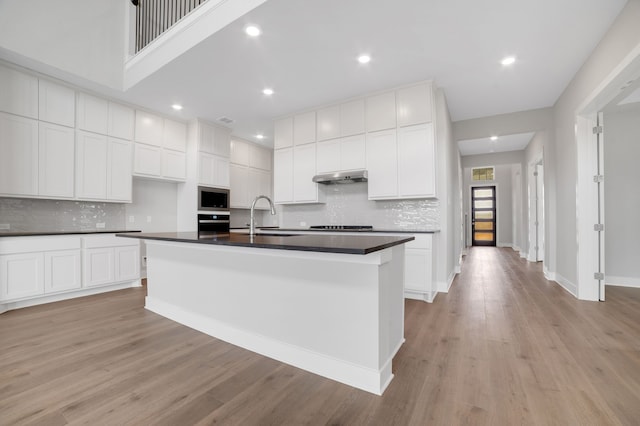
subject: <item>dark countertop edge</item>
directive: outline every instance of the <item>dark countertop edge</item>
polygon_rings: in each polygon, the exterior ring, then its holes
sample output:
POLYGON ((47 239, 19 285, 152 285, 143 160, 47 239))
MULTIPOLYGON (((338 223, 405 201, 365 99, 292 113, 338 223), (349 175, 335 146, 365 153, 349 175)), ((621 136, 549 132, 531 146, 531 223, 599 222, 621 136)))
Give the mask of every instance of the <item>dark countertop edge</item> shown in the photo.
POLYGON ((405 243, 413 240, 413 237, 408 237, 400 240, 362 249, 352 248, 309 246, 266 243, 258 243, 231 241, 207 239, 201 239, 197 240, 186 238, 159 236, 155 236, 147 234, 135 235, 130 235, 120 234, 117 236, 149 240, 175 242, 181 242, 194 244, 217 245, 231 246, 236 247, 260 248, 299 251, 348 254, 365 255, 391 247, 405 243))
MULTIPOLYGON (((342 232, 365 233, 407 233, 411 234, 428 233, 439 233, 441 230, 397 230, 381 229, 377 228, 366 230, 343 230, 317 229, 299 228, 261 227, 257 228, 277 232, 281 231, 286 232, 333 232, 338 233, 342 232)), ((237 227, 229 229, 233 230, 237 230, 250 229, 247 227, 237 227)))
POLYGON ((34 236, 47 236, 70 235, 78 235, 101 234, 107 234, 138 233, 142 231, 138 230, 92 230, 90 231, 45 231, 23 232, 0 232, 0 237, 11 237, 34 236))

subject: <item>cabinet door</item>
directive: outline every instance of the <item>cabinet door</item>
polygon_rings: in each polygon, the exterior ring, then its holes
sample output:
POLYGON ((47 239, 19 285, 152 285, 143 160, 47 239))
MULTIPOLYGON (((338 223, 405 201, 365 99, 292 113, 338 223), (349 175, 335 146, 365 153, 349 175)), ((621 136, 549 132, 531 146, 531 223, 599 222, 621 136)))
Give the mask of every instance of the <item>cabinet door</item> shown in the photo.
POLYGON ((108 170, 107 193, 107 199, 112 200, 131 202, 132 198, 132 142, 113 138, 109 138, 108 153, 108 170))
POLYGON ((44 252, 44 293, 52 293, 81 288, 81 254, 80 250, 60 250, 56 251, 44 252))
POLYGON ((0 66, 0 103, 0 111, 2 111, 26 117, 38 119, 38 78, 3 66, 0 66))
POLYGON ((83 93, 78 93, 77 104, 77 126, 79 129, 101 134, 105 136, 108 132, 108 101, 83 93))
POLYGON ((40 295, 44 294, 43 263, 44 258, 42 253, 23 253, 19 254, 0 255, 0 300, 9 300, 40 295))
POLYGON ((38 121, 3 113, 0 113, 0 193, 15 195, 37 195, 38 189, 38 121))
POLYGON ((187 127, 184 123, 166 119, 164 120, 163 141, 163 147, 175 151, 186 152, 187 127))
POLYGON ((430 250, 414 249, 407 248, 405 251, 405 289, 427 294, 431 289, 431 278, 430 280, 431 267, 430 250))
POLYGON ((331 107, 325 108, 317 111, 317 140, 321 141, 339 138, 340 136, 340 106, 336 105, 331 107))
POLYGON ((139 245, 134 246, 115 247, 114 251, 115 259, 115 274, 114 281, 118 282, 136 280, 140 278, 140 256, 139 245))
POLYGON ((158 147, 135 143, 134 152, 134 175, 154 176, 157 177, 161 176, 162 170, 162 150, 158 147))
MULTIPOLYGON (((272 191, 271 174, 267 171, 259 170, 250 170, 250 182, 253 182, 253 186, 250 186, 249 197, 249 205, 257 195, 265 195, 272 199, 272 191)), ((264 210, 270 210, 269 204, 261 200, 257 208, 264 210)))
POLYGON ((199 153, 199 184, 220 187, 229 187, 229 161, 228 159, 204 153, 199 153))
POLYGON ((39 162, 38 187, 38 192, 41 196, 73 198, 74 194, 75 177, 74 173, 75 169, 75 149, 74 130, 70 128, 42 122, 40 122, 39 127, 38 158, 39 162))
POLYGON ((183 152, 179 152, 166 149, 162 152, 163 160, 162 176, 174 180, 186 180, 186 154, 183 152))
POLYGON ((222 157, 214 156, 215 180, 214 185, 216 186, 228 188, 230 184, 229 159, 222 157))
POLYGON ((361 134, 365 132, 365 123, 364 100, 357 100, 340 105, 340 136, 349 136, 357 134, 361 134))
POLYGON ((230 154, 231 131, 224 127, 220 126, 216 126, 214 134, 214 139, 213 154, 224 157, 229 158, 230 154))
POLYGON ((67 87, 63 86, 41 79, 39 82, 39 120, 71 127, 75 125, 75 91, 67 87))
POLYGON ((135 120, 135 141, 138 142, 158 146, 162 146, 163 138, 163 119, 159 116, 142 111, 136 109, 135 120))
POLYGON ((257 146, 253 145, 249 149, 249 166, 251 167, 270 171, 272 168, 271 154, 271 150, 257 146))
POLYGON ((108 135, 116 138, 128 140, 134 140, 135 113, 133 109, 113 102, 112 102, 108 102, 108 135))
POLYGON ((289 117, 279 120, 274 123, 274 149, 278 149, 285 148, 293 146, 293 117, 289 117))
POLYGON ((249 165, 249 152, 252 147, 247 143, 239 140, 235 140, 231 139, 230 162, 236 164, 247 166, 249 165))
POLYGON ((274 195, 274 202, 279 203, 293 202, 293 148, 287 148, 285 149, 278 149, 274 151, 273 189, 274 195))
POLYGON ((363 134, 340 139, 340 164, 341 170, 357 170, 366 168, 366 148, 365 135, 363 134))
POLYGON ((418 85, 398 90, 397 93, 397 114, 398 126, 408 126, 418 124, 432 122, 432 86, 428 83, 424 83, 418 85))
POLYGON ((236 164, 230 164, 230 208, 245 208, 249 207, 249 170, 247 167, 236 164))
POLYGON ((316 116, 315 111, 312 112, 296 115, 293 122, 293 137, 294 145, 300 145, 316 142, 316 116))
POLYGON ((115 281, 115 265, 114 267, 115 255, 114 248, 111 247, 107 248, 99 248, 85 249, 84 253, 83 270, 83 285, 86 287, 101 285, 112 283, 115 281))
POLYGON ((433 125, 431 123, 421 125, 406 127, 398 130, 398 192, 400 197, 431 197, 435 196, 435 148, 433 130, 433 125))
POLYGON ((394 91, 370 97, 366 99, 366 130, 369 132, 396 128, 396 100, 394 91))
POLYGON ((107 196, 107 179, 108 157, 108 142, 106 136, 85 132, 77 131, 77 160, 76 193, 78 198, 106 200, 107 196))
POLYGON ((317 184, 311 180, 316 173, 316 145, 314 144, 299 146, 294 148, 294 163, 293 172, 294 194, 294 201, 299 202, 312 202, 318 200, 318 191, 317 184))
POLYGON ((368 172, 368 199, 387 198, 391 198, 397 196, 398 186, 398 174, 396 132, 394 129, 366 134, 366 164, 368 172))
POLYGON ((341 139, 337 139, 333 140, 320 142, 317 145, 317 173, 323 173, 339 171, 341 168, 341 147, 340 149, 341 139))

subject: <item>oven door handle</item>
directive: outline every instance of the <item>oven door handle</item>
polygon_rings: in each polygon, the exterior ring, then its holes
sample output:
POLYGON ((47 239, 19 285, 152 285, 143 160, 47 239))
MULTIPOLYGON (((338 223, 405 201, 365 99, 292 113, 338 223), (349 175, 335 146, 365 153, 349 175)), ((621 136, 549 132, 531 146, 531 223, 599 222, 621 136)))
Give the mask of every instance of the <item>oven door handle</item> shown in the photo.
POLYGON ((205 224, 223 223, 228 223, 231 221, 227 220, 199 220, 198 223, 205 224))

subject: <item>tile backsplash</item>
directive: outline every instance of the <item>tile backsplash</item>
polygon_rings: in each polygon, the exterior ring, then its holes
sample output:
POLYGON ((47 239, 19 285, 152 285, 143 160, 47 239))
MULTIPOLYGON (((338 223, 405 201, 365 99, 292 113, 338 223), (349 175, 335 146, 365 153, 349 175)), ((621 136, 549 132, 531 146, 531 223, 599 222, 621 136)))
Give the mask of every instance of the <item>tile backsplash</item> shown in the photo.
POLYGON ((277 220, 281 227, 295 227, 317 225, 371 225, 379 229, 416 230, 439 230, 439 201, 434 199, 373 201, 367 200, 367 183, 354 183, 323 186, 319 188, 326 193, 326 204, 289 205, 279 206, 277 220))
POLYGON ((8 224, 11 228, 4 230, 9 232, 68 231, 83 231, 96 230, 96 223, 104 223, 104 230, 125 230, 125 204, 82 201, 6 198, 0 198, 0 225, 8 224))

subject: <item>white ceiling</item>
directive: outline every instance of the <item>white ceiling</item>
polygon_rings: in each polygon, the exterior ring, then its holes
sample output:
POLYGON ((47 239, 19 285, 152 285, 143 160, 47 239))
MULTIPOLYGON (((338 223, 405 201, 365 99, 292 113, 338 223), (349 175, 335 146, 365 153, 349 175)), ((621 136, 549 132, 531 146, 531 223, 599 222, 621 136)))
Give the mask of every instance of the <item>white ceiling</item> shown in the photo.
POLYGON ((279 116, 379 90, 431 78, 445 91, 453 121, 552 106, 623 7, 626 0, 400 0, 269 0, 132 88, 123 95, 124 100, 188 119, 199 116, 213 121, 224 116, 236 120, 232 125, 234 135, 254 141, 258 132, 268 135, 265 144, 272 145, 272 120, 279 116), (258 25, 264 33, 252 40, 242 32, 248 23, 258 25), (518 61, 508 69, 498 63, 504 55, 517 55, 518 61), (365 51, 373 57, 368 65, 357 64, 356 57, 365 51), (176 114, 168 107, 175 102, 183 103, 184 110, 176 114), (276 91, 270 99, 260 92, 267 85, 276 91))
POLYGON ((477 139, 464 140, 458 141, 458 146, 462 157, 463 156, 478 155, 480 154, 506 152, 524 150, 533 137, 535 133, 524 133, 522 134, 516 134, 500 136, 494 142, 490 137, 477 139))

